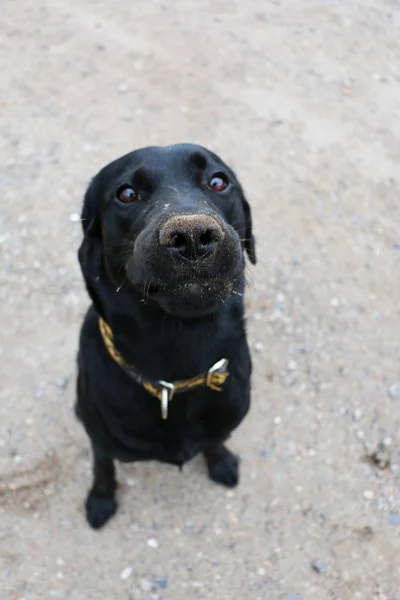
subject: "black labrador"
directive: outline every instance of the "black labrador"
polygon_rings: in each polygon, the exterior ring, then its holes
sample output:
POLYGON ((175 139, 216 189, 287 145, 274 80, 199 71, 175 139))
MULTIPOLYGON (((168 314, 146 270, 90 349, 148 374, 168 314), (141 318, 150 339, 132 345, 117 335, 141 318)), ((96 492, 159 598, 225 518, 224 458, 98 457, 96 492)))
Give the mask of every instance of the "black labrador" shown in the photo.
POLYGON ((201 451, 204 455, 210 478, 228 487, 238 483, 238 459, 223 444, 249 410, 251 362, 246 336, 244 316, 244 249, 252 263, 256 262, 250 208, 235 174, 219 157, 202 147, 188 144, 179 144, 168 147, 149 147, 132 152, 104 167, 92 181, 86 193, 82 215, 84 238, 79 251, 79 260, 92 305, 87 312, 81 331, 79 351, 76 414, 82 422, 91 441, 94 459, 94 480, 86 502, 87 521, 94 528, 101 528, 117 510, 114 459, 121 461, 157 460, 181 466, 201 451))

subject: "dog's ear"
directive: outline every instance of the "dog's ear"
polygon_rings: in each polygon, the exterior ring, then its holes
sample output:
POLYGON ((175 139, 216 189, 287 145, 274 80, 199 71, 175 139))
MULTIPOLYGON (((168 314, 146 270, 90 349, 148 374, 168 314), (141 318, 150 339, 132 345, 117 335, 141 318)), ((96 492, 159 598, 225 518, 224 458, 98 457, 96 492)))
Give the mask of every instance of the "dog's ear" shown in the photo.
POLYGON ((81 214, 81 220, 84 236, 88 235, 92 237, 97 236, 101 238, 100 204, 98 199, 99 187, 95 178, 91 180, 84 197, 83 206, 81 214))
POLYGON ((98 185, 96 184, 96 180, 92 180, 85 194, 81 218, 84 237, 78 252, 78 257, 88 293, 98 314, 105 317, 100 295, 101 287, 101 282, 104 276, 101 222, 101 216, 98 185))
POLYGON ((242 205, 244 213, 245 223, 244 247, 246 250, 249 258, 252 264, 256 264, 257 259, 256 257, 255 240, 254 236, 252 232, 252 219, 250 206, 244 195, 242 190, 242 205))

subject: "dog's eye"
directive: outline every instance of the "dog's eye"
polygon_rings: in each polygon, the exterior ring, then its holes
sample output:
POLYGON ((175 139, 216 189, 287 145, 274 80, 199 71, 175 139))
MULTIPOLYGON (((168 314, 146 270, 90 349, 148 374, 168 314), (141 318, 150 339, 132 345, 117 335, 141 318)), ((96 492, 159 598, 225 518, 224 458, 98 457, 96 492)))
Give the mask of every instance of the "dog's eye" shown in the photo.
POLYGON ((122 186, 117 192, 117 197, 121 202, 125 203, 129 203, 134 202, 137 198, 137 194, 134 189, 128 186, 122 186))
POLYGON ((209 180, 208 185, 209 189, 216 192, 220 192, 224 190, 229 186, 229 182, 225 175, 220 173, 217 173, 209 180))

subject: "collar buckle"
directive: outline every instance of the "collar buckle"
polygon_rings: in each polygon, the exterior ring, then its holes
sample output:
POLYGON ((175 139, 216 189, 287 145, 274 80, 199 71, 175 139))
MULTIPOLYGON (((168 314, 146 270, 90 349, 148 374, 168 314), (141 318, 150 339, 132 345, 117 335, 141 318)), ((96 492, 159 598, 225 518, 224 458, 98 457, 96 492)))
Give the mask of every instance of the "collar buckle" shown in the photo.
POLYGON ((229 360, 224 358, 218 361, 208 370, 206 380, 206 384, 209 388, 210 387, 212 383, 212 378, 214 373, 219 372, 226 372, 229 360))
POLYGON ((159 383, 161 387, 161 410, 162 420, 166 420, 168 416, 168 405, 170 401, 171 401, 175 391, 175 387, 172 383, 161 380, 160 379, 159 383))

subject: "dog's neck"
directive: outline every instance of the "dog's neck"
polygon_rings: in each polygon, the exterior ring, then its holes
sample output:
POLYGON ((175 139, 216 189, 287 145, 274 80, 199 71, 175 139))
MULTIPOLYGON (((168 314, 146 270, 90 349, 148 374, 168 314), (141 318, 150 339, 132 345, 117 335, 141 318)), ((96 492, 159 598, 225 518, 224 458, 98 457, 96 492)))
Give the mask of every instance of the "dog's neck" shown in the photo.
POLYGON ((103 282, 102 290, 106 290, 106 298, 102 300, 103 316, 111 327, 118 348, 126 360, 145 370, 148 376, 177 378, 195 375, 199 369, 204 371, 225 355, 232 344, 244 335, 244 310, 242 295, 231 295, 220 309, 213 313, 196 319, 184 319, 167 313, 153 301, 143 303, 142 296, 132 288, 118 290, 110 284, 105 287, 103 282), (179 372, 169 372, 178 365, 182 366, 179 372))

